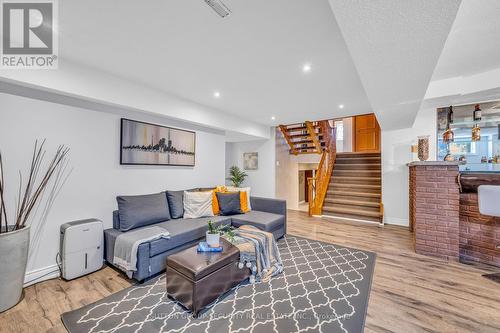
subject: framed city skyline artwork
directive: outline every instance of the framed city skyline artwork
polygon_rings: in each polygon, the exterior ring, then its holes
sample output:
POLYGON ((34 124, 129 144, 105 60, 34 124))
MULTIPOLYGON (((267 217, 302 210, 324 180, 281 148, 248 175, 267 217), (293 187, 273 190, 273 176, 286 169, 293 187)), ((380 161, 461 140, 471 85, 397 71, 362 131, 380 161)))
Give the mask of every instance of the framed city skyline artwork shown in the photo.
POLYGON ((195 150, 196 132, 184 130, 138 121, 122 118, 121 123, 120 160, 120 165, 160 165, 183 166, 195 166, 195 150))

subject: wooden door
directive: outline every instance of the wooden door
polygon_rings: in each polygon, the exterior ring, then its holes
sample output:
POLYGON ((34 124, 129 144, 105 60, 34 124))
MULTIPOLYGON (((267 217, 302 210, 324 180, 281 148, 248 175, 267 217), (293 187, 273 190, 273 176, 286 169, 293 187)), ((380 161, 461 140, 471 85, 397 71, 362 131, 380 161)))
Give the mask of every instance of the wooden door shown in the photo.
POLYGON ((309 202, 309 184, 308 179, 313 177, 313 173, 312 170, 306 170, 304 171, 305 177, 305 194, 304 199, 305 197, 305 202, 309 202))
POLYGON ((354 125, 355 130, 354 133, 355 148, 354 152, 380 152, 380 128, 378 123, 374 114, 369 114, 367 115, 355 116, 354 119, 355 124, 354 125))

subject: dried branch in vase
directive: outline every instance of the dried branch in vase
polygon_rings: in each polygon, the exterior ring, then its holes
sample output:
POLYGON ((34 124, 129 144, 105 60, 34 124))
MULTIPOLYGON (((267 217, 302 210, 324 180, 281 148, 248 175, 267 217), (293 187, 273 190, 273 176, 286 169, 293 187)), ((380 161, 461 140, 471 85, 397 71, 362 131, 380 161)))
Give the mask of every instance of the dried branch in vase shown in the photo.
POLYGON ((45 144, 45 139, 41 144, 36 140, 26 183, 23 187, 23 175, 19 171, 19 186, 16 205, 15 223, 11 226, 8 222, 8 216, 6 212, 5 195, 5 183, 4 179, 2 155, 0 154, 0 233, 10 232, 24 228, 27 224, 31 215, 43 196, 48 187, 53 176, 56 175, 56 180, 52 185, 50 192, 50 197, 57 193, 62 185, 61 178, 67 167, 67 156, 70 149, 62 145, 59 146, 44 172, 41 171, 46 153, 44 148, 45 144), (40 173, 43 177, 38 181, 40 173))

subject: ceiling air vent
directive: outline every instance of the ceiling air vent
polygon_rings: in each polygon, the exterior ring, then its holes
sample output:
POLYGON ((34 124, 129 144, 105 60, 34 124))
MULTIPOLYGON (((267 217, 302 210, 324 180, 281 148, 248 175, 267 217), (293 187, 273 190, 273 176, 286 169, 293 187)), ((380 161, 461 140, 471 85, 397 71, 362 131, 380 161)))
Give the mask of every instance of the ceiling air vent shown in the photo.
POLYGON ((231 11, 222 1, 218 0, 204 0, 220 17, 224 18, 230 15, 231 13, 231 11))

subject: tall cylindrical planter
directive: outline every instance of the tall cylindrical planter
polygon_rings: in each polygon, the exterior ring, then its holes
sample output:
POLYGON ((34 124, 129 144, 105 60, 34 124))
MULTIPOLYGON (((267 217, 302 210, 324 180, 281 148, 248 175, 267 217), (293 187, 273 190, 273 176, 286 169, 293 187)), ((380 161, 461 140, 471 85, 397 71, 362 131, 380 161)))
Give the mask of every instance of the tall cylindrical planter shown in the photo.
POLYGON ((20 301, 22 294, 27 262, 30 236, 30 228, 27 226, 22 229, 6 233, 0 233, 0 313, 14 306, 20 301))

